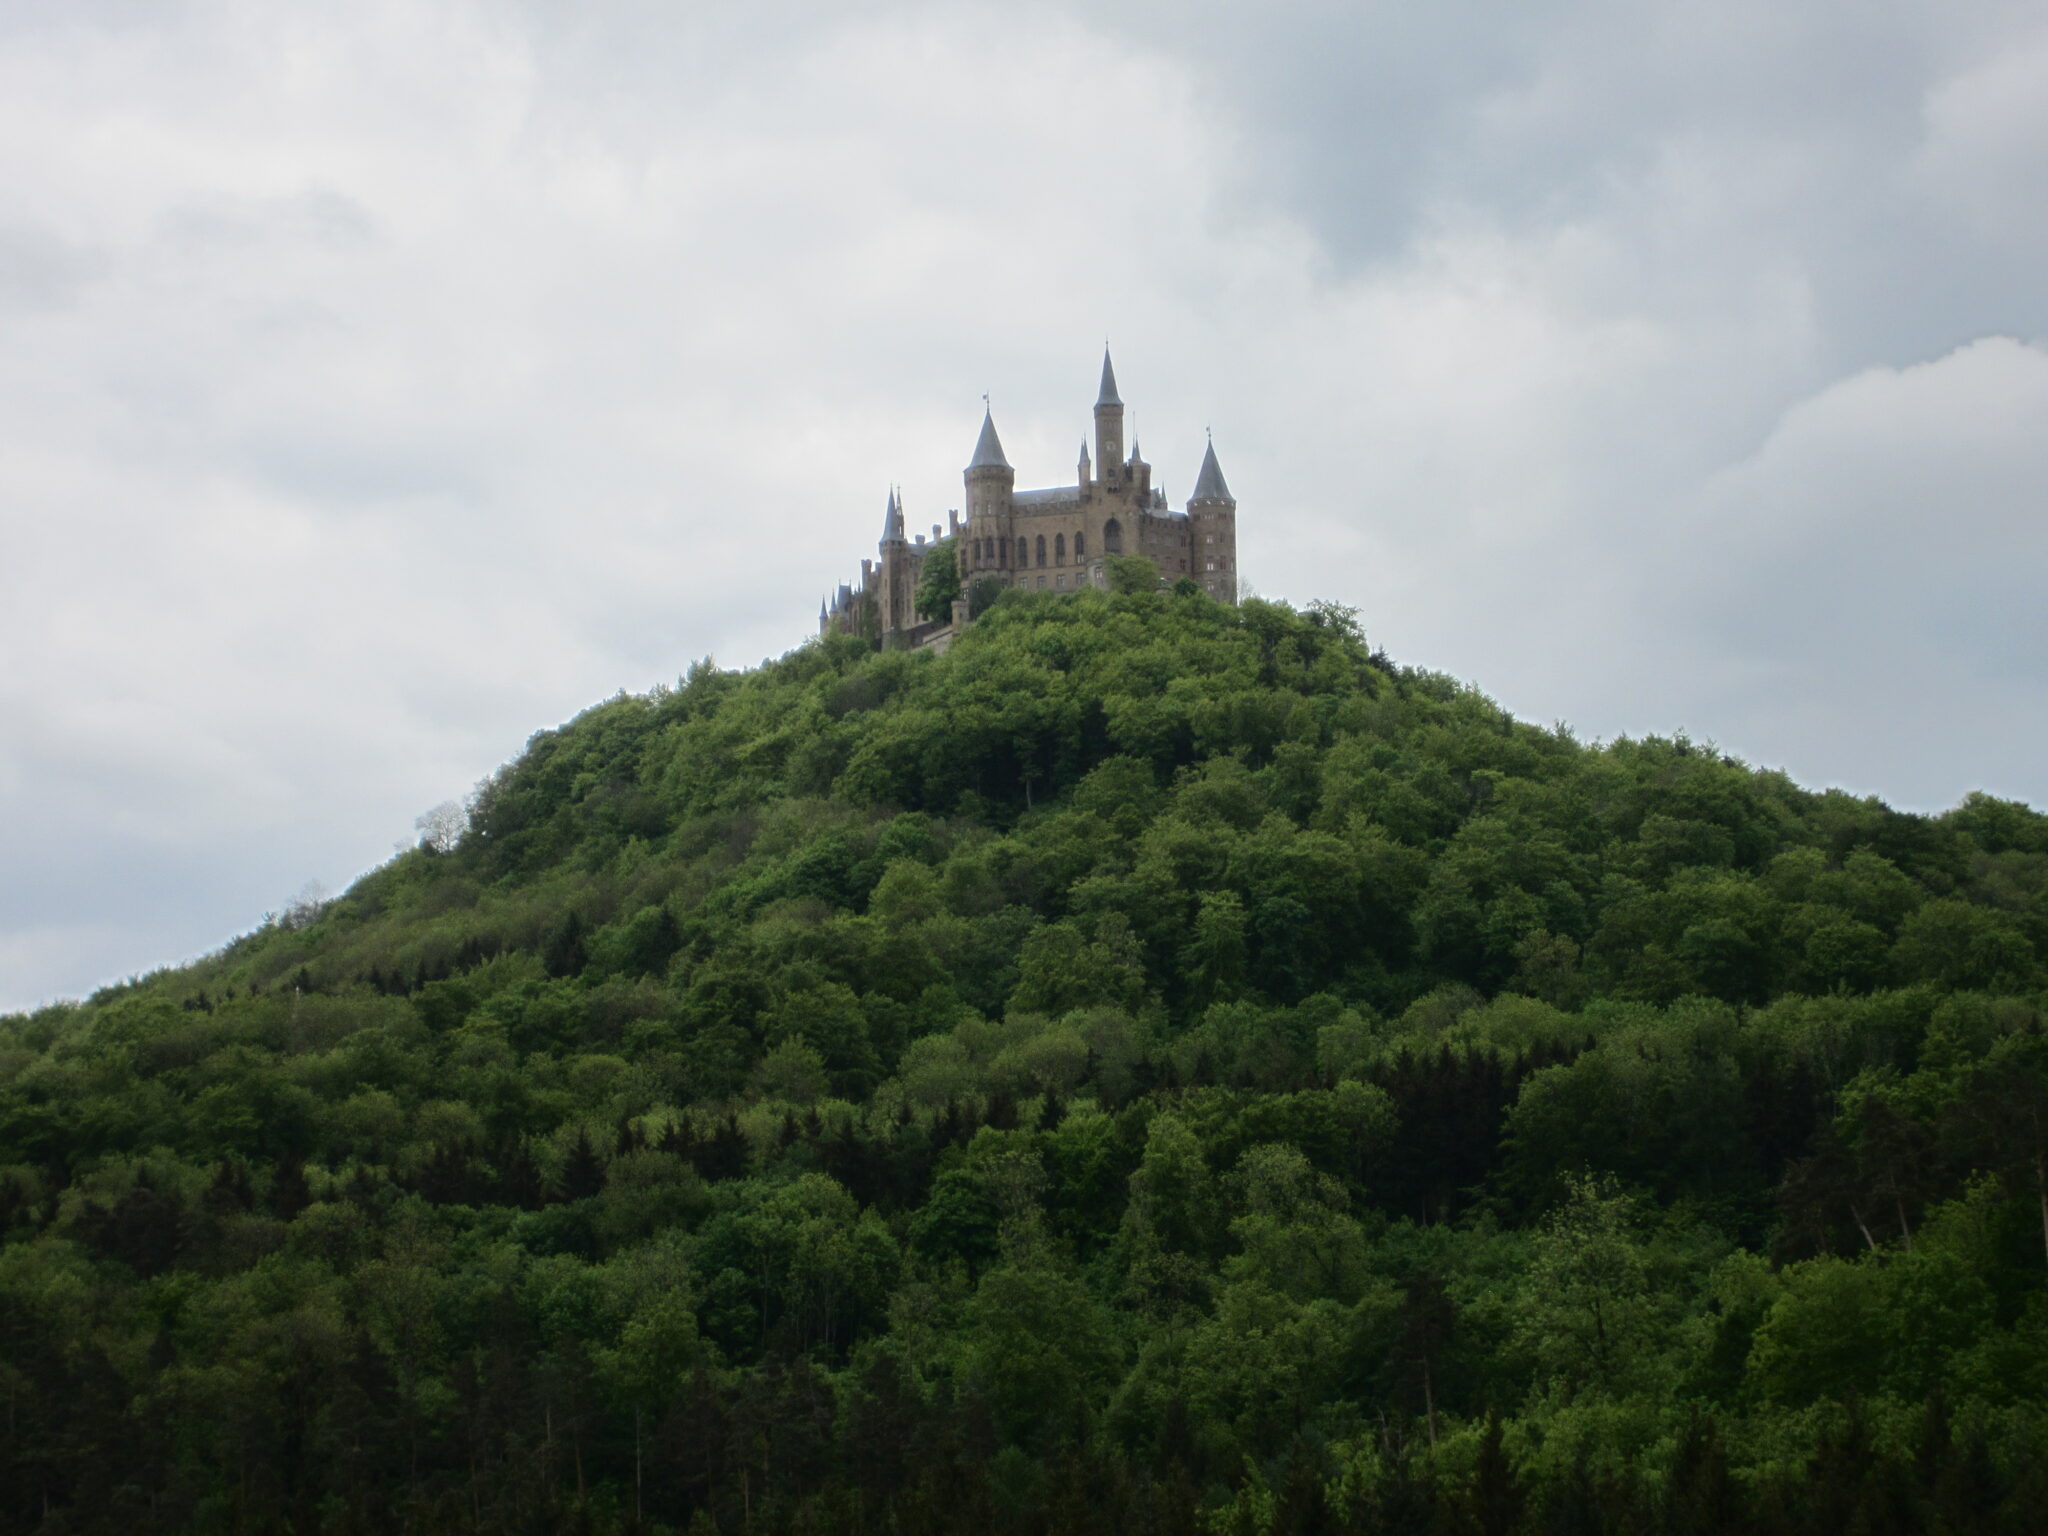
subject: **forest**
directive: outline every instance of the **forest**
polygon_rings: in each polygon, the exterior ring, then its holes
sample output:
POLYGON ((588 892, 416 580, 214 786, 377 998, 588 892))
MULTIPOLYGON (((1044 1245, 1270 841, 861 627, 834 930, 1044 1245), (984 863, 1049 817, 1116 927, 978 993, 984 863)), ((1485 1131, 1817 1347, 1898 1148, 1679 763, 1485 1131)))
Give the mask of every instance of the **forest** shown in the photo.
POLYGON ((533 739, 453 817, 339 897, 278 913, 215 956, 0 1022, 0 1530, 25 1532, 1184 1533, 2018 1532, 2037 1528, 2048 1478, 2048 816, 1980 794, 1932 818, 1796 783, 1687 738, 1591 742, 1517 721, 1475 689, 1376 652, 1347 608, 1214 601, 1180 589, 1004 594, 941 656, 832 636, 748 672, 696 664, 672 687, 616 697, 533 739))

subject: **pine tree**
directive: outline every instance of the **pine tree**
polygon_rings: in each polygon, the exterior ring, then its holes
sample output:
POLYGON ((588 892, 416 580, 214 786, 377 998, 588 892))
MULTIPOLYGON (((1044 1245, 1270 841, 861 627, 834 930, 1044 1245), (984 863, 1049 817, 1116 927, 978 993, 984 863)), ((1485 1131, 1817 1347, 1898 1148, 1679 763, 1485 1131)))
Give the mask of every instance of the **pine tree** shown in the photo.
POLYGON ((563 1199, 572 1202, 595 1198, 603 1191, 606 1175, 606 1165, 591 1142, 587 1130, 581 1127, 565 1161, 560 1181, 563 1199))

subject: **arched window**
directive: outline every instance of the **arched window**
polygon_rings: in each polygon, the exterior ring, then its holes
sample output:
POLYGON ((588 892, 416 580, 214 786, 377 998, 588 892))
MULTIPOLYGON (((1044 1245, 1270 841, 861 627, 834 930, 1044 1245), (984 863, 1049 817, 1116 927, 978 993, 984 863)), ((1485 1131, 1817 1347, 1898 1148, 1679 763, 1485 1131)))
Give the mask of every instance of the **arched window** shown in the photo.
POLYGON ((1074 556, 1077 564, 1085 558, 1085 533, 1077 532, 1074 539, 1074 556))
POLYGON ((1109 554, 1119 554, 1122 550, 1122 531, 1118 519, 1112 518, 1105 523, 1103 531, 1105 552, 1109 554))
POLYGON ((1054 565, 1064 566, 1066 562, 1066 541, 1064 533, 1055 534, 1054 549, 1054 565))
POLYGON ((1020 567, 1028 566, 1030 562, 1029 547, 1029 540, 1024 536, 1019 536, 1017 543, 1017 562, 1020 567))
POLYGON ((1036 539, 1036 565, 1042 568, 1047 565, 1047 554, 1046 541, 1043 535, 1038 535, 1036 539))

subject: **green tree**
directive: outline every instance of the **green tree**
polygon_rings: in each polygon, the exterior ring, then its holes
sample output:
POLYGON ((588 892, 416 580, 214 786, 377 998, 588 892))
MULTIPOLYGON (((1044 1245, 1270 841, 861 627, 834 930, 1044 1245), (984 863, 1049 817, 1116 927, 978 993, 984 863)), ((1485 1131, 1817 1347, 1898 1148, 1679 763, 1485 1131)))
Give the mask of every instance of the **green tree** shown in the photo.
POLYGON ((1112 592, 1124 595, 1149 593, 1159 590, 1160 580, 1157 564, 1144 557, 1131 555, 1107 555, 1103 562, 1106 578, 1112 592))
POLYGON ((1659 1310, 1643 1248, 1637 1236, 1634 1203, 1611 1185, 1580 1176, 1567 1181, 1566 1201, 1545 1223, 1534 1245, 1521 1295, 1518 1342, 1534 1358, 1542 1379, 1567 1396, 1592 1393, 1620 1396, 1648 1381, 1659 1310))
POLYGON ((962 1361, 967 1376, 979 1385, 994 1407, 998 1428, 1009 1442, 1038 1449, 1084 1433, 1088 1415, 1107 1389, 1117 1365, 1114 1336, 1102 1306, 1078 1277, 1049 1262, 1036 1261, 993 1268, 984 1276, 963 1312, 962 1361))
POLYGON ((946 622, 950 620, 954 601, 963 594, 957 556, 958 538, 945 537, 928 546, 924 555, 914 606, 919 616, 931 621, 946 622))
POLYGON ((992 608, 1010 588, 1000 576, 984 575, 975 579, 968 588, 970 618, 978 618, 992 608))

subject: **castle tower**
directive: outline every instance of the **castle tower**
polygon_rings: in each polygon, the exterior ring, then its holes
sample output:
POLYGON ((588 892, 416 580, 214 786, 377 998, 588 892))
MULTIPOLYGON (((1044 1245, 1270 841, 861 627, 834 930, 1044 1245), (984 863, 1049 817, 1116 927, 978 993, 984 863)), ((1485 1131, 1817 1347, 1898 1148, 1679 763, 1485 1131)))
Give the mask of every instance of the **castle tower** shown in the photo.
POLYGON ((908 628, 916 622, 915 601, 918 576, 918 564, 907 539, 899 494, 892 488, 888 502, 883 533, 879 543, 878 593, 877 597, 882 633, 908 628))
POLYGON ((1235 542, 1236 504, 1218 463, 1211 441, 1207 448, 1188 507, 1191 540, 1191 575, 1212 598, 1234 605, 1237 601, 1237 558, 1235 542))
POLYGON ((1135 499, 1142 505, 1149 500, 1151 485, 1151 465, 1144 460, 1140 446, 1134 438, 1129 458, 1125 466, 1126 484, 1131 487, 1135 499))
POLYGON ((1095 457, 1106 487, 1114 489, 1120 485, 1124 469, 1123 433, 1124 427, 1124 408, 1118 392, 1109 352, 1106 346, 1098 398, 1094 408, 1096 447, 1095 457))
POLYGON ((963 569, 974 573, 1011 571, 1015 567, 1013 497, 1016 472, 1007 460, 988 410, 970 463, 964 471, 967 526, 975 544, 991 552, 963 563, 963 569))

